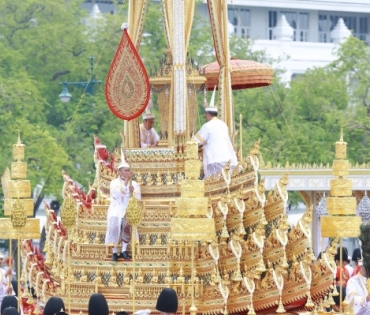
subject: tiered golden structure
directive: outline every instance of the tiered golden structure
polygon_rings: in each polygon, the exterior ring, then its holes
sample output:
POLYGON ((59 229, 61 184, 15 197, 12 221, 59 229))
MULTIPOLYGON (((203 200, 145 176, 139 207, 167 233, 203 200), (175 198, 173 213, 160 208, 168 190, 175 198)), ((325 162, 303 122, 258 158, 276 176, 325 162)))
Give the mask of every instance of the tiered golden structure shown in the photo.
MULTIPOLYGON (((347 143, 343 141, 343 135, 341 132, 340 140, 335 143, 335 159, 333 162, 333 175, 339 178, 330 180, 330 195, 332 196, 327 198, 327 202, 328 216, 321 217, 321 233, 322 237, 340 238, 340 248, 342 248, 342 237, 358 237, 360 232, 361 218, 362 217, 356 216, 356 197, 352 197, 352 180, 343 177, 349 175, 349 162, 346 158, 347 143)), ((346 300, 342 303, 342 292, 338 293, 336 290, 329 294, 329 300, 333 306, 333 303, 331 295, 340 295, 340 310, 348 311, 348 304, 346 300)), ((335 288, 336 270, 336 264, 332 265, 333 275, 333 288, 335 288)), ((340 257, 340 268, 342 268, 342 257, 340 257)), ((342 282, 342 272, 340 272, 340 277, 339 281, 342 282)), ((326 258, 326 253, 322 253, 325 260, 326 258)), ((340 255, 342 255, 342 250, 340 250, 340 255)))
MULTIPOLYGON (((39 257, 31 242, 25 242, 22 248, 25 268, 37 296, 44 301, 56 294, 69 302, 71 313, 86 313, 90 295, 97 292, 104 294, 112 312, 135 309, 154 309, 158 295, 164 287, 174 287, 180 299, 180 312, 210 314, 247 312, 252 315, 256 312, 274 312, 283 313, 287 310, 312 310, 330 290, 333 278, 332 269, 334 250, 330 247, 325 258, 312 266, 313 256, 310 243, 311 208, 289 232, 286 209, 288 198, 288 175, 283 176, 266 197, 263 179, 258 181, 260 141, 256 142, 246 157, 239 156, 239 163, 231 172, 229 164, 225 166, 220 173, 204 180, 199 180, 201 163, 198 157, 198 145, 189 139, 195 130, 196 104, 195 93, 201 91, 205 78, 197 72, 191 58, 186 58, 193 16, 195 1, 163 0, 162 4, 167 46, 167 51, 159 69, 150 80, 154 91, 159 94, 158 100, 162 139, 158 147, 141 149, 139 143, 138 120, 134 119, 127 124, 125 143, 126 160, 130 162, 134 180, 140 184, 143 209, 141 222, 138 226, 139 240, 131 248, 135 261, 111 262, 111 246, 104 244, 106 229, 106 216, 109 205, 110 181, 117 177, 116 165, 121 161, 118 152, 110 153, 96 136, 94 158, 96 169, 95 182, 86 195, 64 171, 62 222, 58 221, 54 212, 46 204, 46 261, 39 257)), ((233 137, 233 114, 227 30, 227 1, 209 0, 212 27, 218 57, 222 59, 220 72, 219 97, 222 118, 226 121, 233 137)), ((135 0, 135 5, 130 6, 130 36, 137 50, 140 44, 147 1, 135 0)))
MULTIPOLYGON (((12 249, 11 240, 14 239, 18 240, 18 265, 17 263, 18 271, 18 282, 23 284, 26 280, 24 276, 20 277, 21 273, 20 266, 21 266, 20 259, 20 241, 26 239, 38 239, 40 235, 40 224, 39 219, 29 218, 27 217, 33 215, 33 200, 31 197, 31 185, 29 180, 27 180, 27 162, 23 162, 25 155, 25 145, 21 141, 19 132, 17 143, 13 145, 13 157, 15 161, 11 163, 11 172, 7 167, 1 179, 5 199, 4 200, 4 214, 11 217, 9 218, 1 218, 0 220, 1 234, 3 239, 9 239, 9 256, 12 257, 12 249)), ((18 296, 20 296, 20 286, 18 286, 18 296)))
POLYGON ((327 198, 327 205, 329 216, 325 216, 321 218, 321 229, 322 237, 358 237, 359 233, 359 229, 361 222, 361 217, 356 216, 356 198, 352 196, 352 180, 343 177, 349 175, 349 162, 346 158, 346 153, 347 143, 343 141, 343 135, 341 134, 340 140, 335 143, 335 156, 336 158, 333 162, 333 175, 339 178, 330 180, 330 195, 332 196, 327 198))
POLYGON ((4 215, 11 217, 0 219, 2 238, 17 239, 20 235, 22 239, 31 238, 39 238, 40 227, 39 226, 39 219, 28 219, 27 217, 33 215, 33 200, 31 197, 31 185, 29 180, 27 180, 27 162, 23 161, 25 154, 25 145, 20 141, 20 136, 19 134, 17 143, 13 145, 13 157, 15 161, 11 163, 11 172, 7 167, 2 177, 2 183, 4 195, 4 215))

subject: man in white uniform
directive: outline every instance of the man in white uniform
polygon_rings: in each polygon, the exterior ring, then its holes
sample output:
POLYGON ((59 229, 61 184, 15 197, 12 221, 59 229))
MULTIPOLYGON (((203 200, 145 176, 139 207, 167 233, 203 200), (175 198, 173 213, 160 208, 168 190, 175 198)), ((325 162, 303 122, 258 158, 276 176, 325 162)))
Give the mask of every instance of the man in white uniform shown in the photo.
POLYGON ((146 112, 143 116, 143 123, 139 125, 140 135, 141 148, 154 147, 158 146, 158 143, 160 139, 159 135, 157 133, 153 127, 154 126, 155 118, 154 114, 150 113, 149 109, 146 109, 146 112))
POLYGON ((230 161, 230 166, 232 170, 237 164, 237 157, 230 139, 227 125, 221 120, 217 118, 217 107, 214 106, 215 90, 214 90, 211 101, 210 106, 205 108, 205 116, 207 121, 195 135, 195 139, 201 147, 203 144, 203 169, 205 178, 220 173, 224 166, 230 161))
MULTIPOLYGON (((4 297, 8 295, 15 295, 14 291, 13 290, 12 285, 9 286, 9 277, 12 273, 12 271, 13 270, 9 269, 6 271, 2 268, 0 268, 0 307, 4 297)), ((2 253, 1 252, 0 255, 0 265, 1 267, 4 259, 4 257, 2 253)))
POLYGON ((113 251, 112 260, 117 261, 119 257, 126 260, 131 258, 127 252, 127 246, 130 241, 131 235, 131 227, 127 222, 125 216, 128 203, 131 194, 136 198, 140 200, 141 198, 141 193, 139 184, 135 181, 131 181, 132 174, 128 163, 126 163, 122 151, 121 154, 121 162, 118 166, 118 177, 110 182, 110 204, 107 215, 107 228, 105 240, 105 244, 114 244, 113 251), (118 256, 116 247, 120 240, 122 240, 122 250, 119 256, 118 256))
POLYGON ((346 296, 349 304, 353 303, 354 313, 356 315, 370 315, 370 297, 369 293, 367 289, 367 282, 366 271, 360 260, 359 262, 359 273, 348 280, 346 288, 346 296))

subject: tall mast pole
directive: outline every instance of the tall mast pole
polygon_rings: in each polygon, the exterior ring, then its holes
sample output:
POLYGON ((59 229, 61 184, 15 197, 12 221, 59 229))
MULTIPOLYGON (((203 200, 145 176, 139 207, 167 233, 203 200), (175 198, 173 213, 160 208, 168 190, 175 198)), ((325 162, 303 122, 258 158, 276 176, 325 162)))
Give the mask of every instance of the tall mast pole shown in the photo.
POLYGON ((186 135, 186 126, 187 112, 186 110, 187 98, 186 65, 185 33, 184 0, 173 0, 173 36, 172 40, 173 68, 173 87, 174 95, 173 99, 174 105, 174 131, 177 138, 182 140, 184 135, 186 135))
POLYGON ((231 79, 230 58, 229 42, 228 31, 228 13, 227 0, 222 0, 222 23, 221 21, 222 28, 224 50, 224 69, 225 73, 224 76, 225 84, 221 88, 225 89, 223 90, 224 96, 224 103, 220 105, 224 108, 222 108, 222 112, 225 123, 229 126, 229 133, 231 137, 235 131, 234 122, 234 109, 232 99, 231 79))

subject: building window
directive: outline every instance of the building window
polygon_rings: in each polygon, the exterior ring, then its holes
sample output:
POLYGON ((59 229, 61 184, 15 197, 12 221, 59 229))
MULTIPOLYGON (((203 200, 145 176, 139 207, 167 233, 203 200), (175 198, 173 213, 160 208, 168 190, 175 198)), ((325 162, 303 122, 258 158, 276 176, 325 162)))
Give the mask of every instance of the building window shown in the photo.
POLYGON ((338 22, 339 18, 343 18, 343 20, 348 29, 351 30, 353 35, 358 38, 367 42, 369 42, 368 17, 366 16, 355 16, 345 15, 323 14, 319 14, 319 23, 318 27, 319 33, 319 42, 331 42, 330 32, 334 29, 338 22))
POLYGON ((370 41, 370 39, 368 27, 368 17, 359 17, 359 29, 357 34, 355 34, 355 36, 362 40, 367 42, 368 44, 370 41))
POLYGON ((291 76, 291 81, 293 81, 293 80, 301 77, 305 74, 303 73, 293 73, 291 76))
POLYGON ((250 12, 248 9, 236 8, 229 8, 228 11, 228 16, 229 22, 233 24, 234 30, 234 34, 239 37, 245 38, 249 37, 250 19, 250 12))
POLYGON ((269 32, 269 39, 271 40, 275 39, 273 37, 273 28, 276 26, 277 22, 277 11, 269 11, 269 24, 268 28, 269 32))
POLYGON ((325 42, 323 43, 330 42, 330 32, 328 31, 330 28, 330 23, 328 18, 327 15, 325 15, 319 14, 319 42, 325 42))
POLYGON ((309 14, 305 12, 289 11, 269 11, 269 39, 273 39, 273 28, 276 26, 278 13, 279 13, 279 17, 284 14, 290 26, 294 29, 294 33, 293 40, 296 41, 301 41, 305 42, 308 41, 309 23, 309 14))

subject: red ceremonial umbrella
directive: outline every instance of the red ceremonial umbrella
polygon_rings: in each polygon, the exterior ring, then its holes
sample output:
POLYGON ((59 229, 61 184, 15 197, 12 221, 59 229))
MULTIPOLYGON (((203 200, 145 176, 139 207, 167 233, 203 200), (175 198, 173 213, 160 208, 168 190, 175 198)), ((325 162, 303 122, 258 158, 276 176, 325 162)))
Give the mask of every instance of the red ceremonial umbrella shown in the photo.
MULTIPOLYGON (((244 60, 231 58, 229 63, 231 71, 231 81, 233 90, 259 87, 271 85, 273 78, 273 74, 274 72, 272 68, 261 63, 249 60, 244 60)), ((214 86, 218 86, 220 67, 217 61, 212 63, 202 66, 200 72, 207 78, 206 85, 207 90, 213 90, 214 86)))

